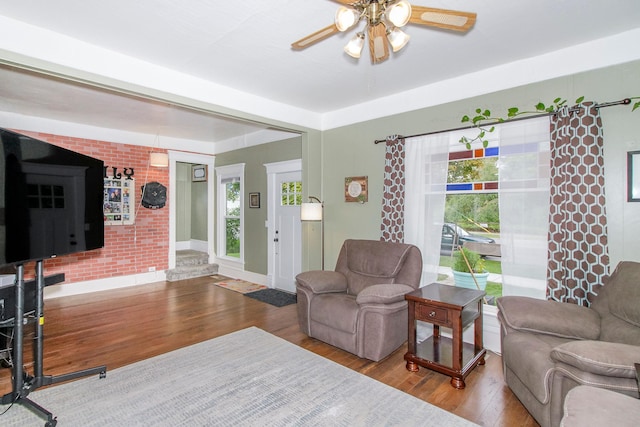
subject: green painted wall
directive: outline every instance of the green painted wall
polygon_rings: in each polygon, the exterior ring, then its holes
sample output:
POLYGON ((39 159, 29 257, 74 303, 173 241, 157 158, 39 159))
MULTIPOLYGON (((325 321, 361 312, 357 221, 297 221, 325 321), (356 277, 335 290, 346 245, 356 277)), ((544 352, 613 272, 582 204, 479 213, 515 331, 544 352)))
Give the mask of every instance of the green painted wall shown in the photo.
POLYGON ((176 241, 180 242, 185 241, 189 241, 191 238, 191 196, 190 177, 191 165, 186 163, 178 162, 176 165, 176 183, 177 187, 176 192, 176 241))
MULTIPOLYGON (((308 168, 306 186, 322 190, 322 198, 325 202, 326 268, 332 269, 343 241, 348 238, 379 239, 385 144, 374 145, 373 141, 394 134, 409 135, 461 127, 460 118, 465 114, 472 114, 476 107, 489 108, 497 114, 503 114, 512 105, 526 110, 541 101, 548 103, 558 96, 572 101, 583 95, 589 100, 602 102, 619 100, 630 96, 640 96, 640 61, 578 74, 406 113, 325 131, 317 138, 310 140, 303 159, 303 168, 308 168), (368 175, 369 185, 369 202, 364 204, 344 202, 344 177, 368 175), (321 156, 321 170, 314 169, 318 162, 317 155, 321 156)), ((640 203, 626 203, 626 151, 640 150, 640 110, 632 113, 630 107, 618 106, 601 109, 604 128, 607 207, 608 211, 610 252, 612 265, 623 259, 640 261, 640 203)), ((315 241, 307 240, 306 245, 316 245, 315 241)))
MULTIPOLYGON (((207 181, 202 182, 191 182, 191 239, 205 242, 208 240, 207 233, 207 181)), ((189 170, 190 178, 191 176, 191 164, 189 170)))
POLYGON ((244 239, 245 271, 267 275, 267 251, 268 247, 266 222, 267 218, 267 178, 265 164, 275 162, 298 159, 302 158, 302 136, 290 139, 232 151, 216 155, 215 167, 245 163, 245 174, 243 186, 244 192, 244 239), (259 192, 261 196, 260 209, 248 208, 248 194, 254 192, 259 192))
POLYGON ((192 182, 191 178, 192 170, 192 165, 189 163, 178 162, 176 166, 176 180, 177 188, 176 195, 177 199, 176 208, 176 241, 180 242, 194 240, 207 241, 207 220, 206 216, 207 206, 207 182, 192 182))

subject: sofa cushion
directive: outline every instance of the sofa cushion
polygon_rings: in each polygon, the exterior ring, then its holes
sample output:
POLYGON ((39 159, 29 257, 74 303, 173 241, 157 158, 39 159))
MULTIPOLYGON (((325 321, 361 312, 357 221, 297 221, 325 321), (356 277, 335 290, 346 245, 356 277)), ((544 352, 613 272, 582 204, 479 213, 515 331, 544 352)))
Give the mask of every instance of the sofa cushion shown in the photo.
POLYGON ((619 263, 612 275, 606 286, 610 287, 608 291, 609 309, 612 314, 620 319, 639 327, 640 327, 640 296, 640 263, 627 261, 619 263))
POLYGON ((551 352, 551 358, 556 361, 564 363, 575 367, 582 371, 604 376, 636 379, 636 371, 634 365, 636 361, 640 360, 640 347, 632 345, 599 341, 584 340, 565 343, 554 348, 551 352))
POLYGON ((617 317, 611 314, 605 314, 601 320, 601 332, 599 340, 604 341, 630 344, 640 346, 640 328, 617 317))
POLYGON ((411 286, 400 284, 382 284, 380 285, 376 285, 370 286, 360 292, 357 296, 356 300, 358 304, 390 304, 396 302, 405 301, 405 294, 412 292, 414 290, 411 286))
POLYGON ((324 294, 316 295, 314 299, 314 303, 311 305, 309 315, 312 321, 320 323, 334 329, 353 334, 356 334, 357 319, 359 308, 356 302, 355 296, 351 296, 343 293, 339 294, 334 294, 328 293, 324 294))
POLYGON ((326 271, 311 271, 299 273, 296 277, 296 281, 298 285, 310 290, 315 294, 334 292, 346 292, 347 288, 347 278, 341 273, 330 271, 326 271))
POLYGON ((600 332, 600 318, 597 312, 588 308, 572 304, 543 300, 528 297, 509 296, 498 298, 497 305, 503 320, 508 327, 516 330, 557 336, 562 338, 581 339, 598 339, 600 332))
POLYGON ((513 331, 504 337, 502 343, 504 362, 525 386, 534 397, 542 404, 548 403, 550 396, 550 389, 551 377, 554 371, 555 363, 550 357, 551 349, 557 345, 564 343, 566 339, 550 336, 534 335, 529 333, 513 331))
POLYGON ((369 240, 345 240, 335 270, 344 274, 348 281, 348 292, 353 295, 357 295, 363 289, 371 285, 389 283, 396 283, 396 277, 402 268, 412 247, 406 244, 375 241, 369 240))
POLYGON ((637 426, 640 419, 640 400, 609 390, 586 386, 578 386, 569 391, 564 402, 564 415, 560 427, 596 427, 607 426, 626 427, 637 426))

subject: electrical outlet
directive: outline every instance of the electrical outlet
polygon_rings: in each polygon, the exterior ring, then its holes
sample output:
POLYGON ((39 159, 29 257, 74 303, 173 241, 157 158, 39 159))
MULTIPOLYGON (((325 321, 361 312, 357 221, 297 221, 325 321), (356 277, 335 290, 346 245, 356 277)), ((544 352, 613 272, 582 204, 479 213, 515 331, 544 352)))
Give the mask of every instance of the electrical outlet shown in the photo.
POLYGON ((156 267, 154 265, 153 267, 149 267, 148 270, 150 272, 154 272, 156 271, 156 267))

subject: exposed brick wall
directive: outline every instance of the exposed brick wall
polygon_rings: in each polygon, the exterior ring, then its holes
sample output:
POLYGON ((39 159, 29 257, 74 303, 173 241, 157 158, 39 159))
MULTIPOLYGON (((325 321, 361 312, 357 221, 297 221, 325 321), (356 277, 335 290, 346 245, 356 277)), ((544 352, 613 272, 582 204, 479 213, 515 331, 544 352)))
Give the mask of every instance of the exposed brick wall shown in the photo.
MULTIPOLYGON (((169 221, 168 199, 165 208, 152 210, 141 207, 141 186, 146 182, 157 181, 169 188, 169 169, 150 167, 147 171, 150 148, 124 144, 17 130, 19 132, 64 148, 103 160, 107 170, 107 175, 111 177, 112 167, 116 167, 118 172, 123 172, 125 167, 134 169, 136 197, 136 217, 134 225, 105 225, 105 246, 101 249, 44 260, 45 275, 65 272, 65 283, 69 283, 116 277, 148 272, 150 267, 154 267, 159 271, 168 269, 169 221)), ((34 266, 28 263, 25 267, 25 275, 33 276, 34 266)), ((166 152, 166 150, 153 149, 157 152, 166 152)))

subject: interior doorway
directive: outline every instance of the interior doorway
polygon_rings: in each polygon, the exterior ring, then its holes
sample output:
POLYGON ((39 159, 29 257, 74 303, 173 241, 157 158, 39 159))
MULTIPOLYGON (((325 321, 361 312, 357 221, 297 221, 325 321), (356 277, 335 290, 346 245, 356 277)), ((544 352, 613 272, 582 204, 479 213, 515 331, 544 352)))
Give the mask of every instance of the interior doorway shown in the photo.
POLYGON ((169 189, 169 207, 170 211, 169 228, 169 269, 176 268, 176 251, 184 246, 185 230, 178 227, 184 227, 184 222, 189 222, 189 228, 195 226, 204 231, 198 231, 198 237, 189 243, 196 245, 195 249, 207 253, 209 257, 209 263, 215 263, 214 226, 214 202, 215 192, 214 175, 215 157, 210 155, 169 151, 170 184, 169 189), (191 220, 187 221, 183 218, 179 221, 180 215, 190 215, 190 209, 185 209, 184 203, 180 203, 184 195, 179 195, 180 189, 197 182, 197 187, 203 187, 197 190, 199 194, 197 203, 200 214, 205 217, 197 220, 203 223, 194 224, 191 220), (189 173, 186 179, 184 174, 186 169, 189 173), (192 166, 200 166, 193 170, 192 166))
POLYGON ((177 162, 176 171, 176 245, 177 251, 186 250, 208 253, 207 220, 207 210, 208 188, 206 180, 206 166, 193 163, 177 162))

